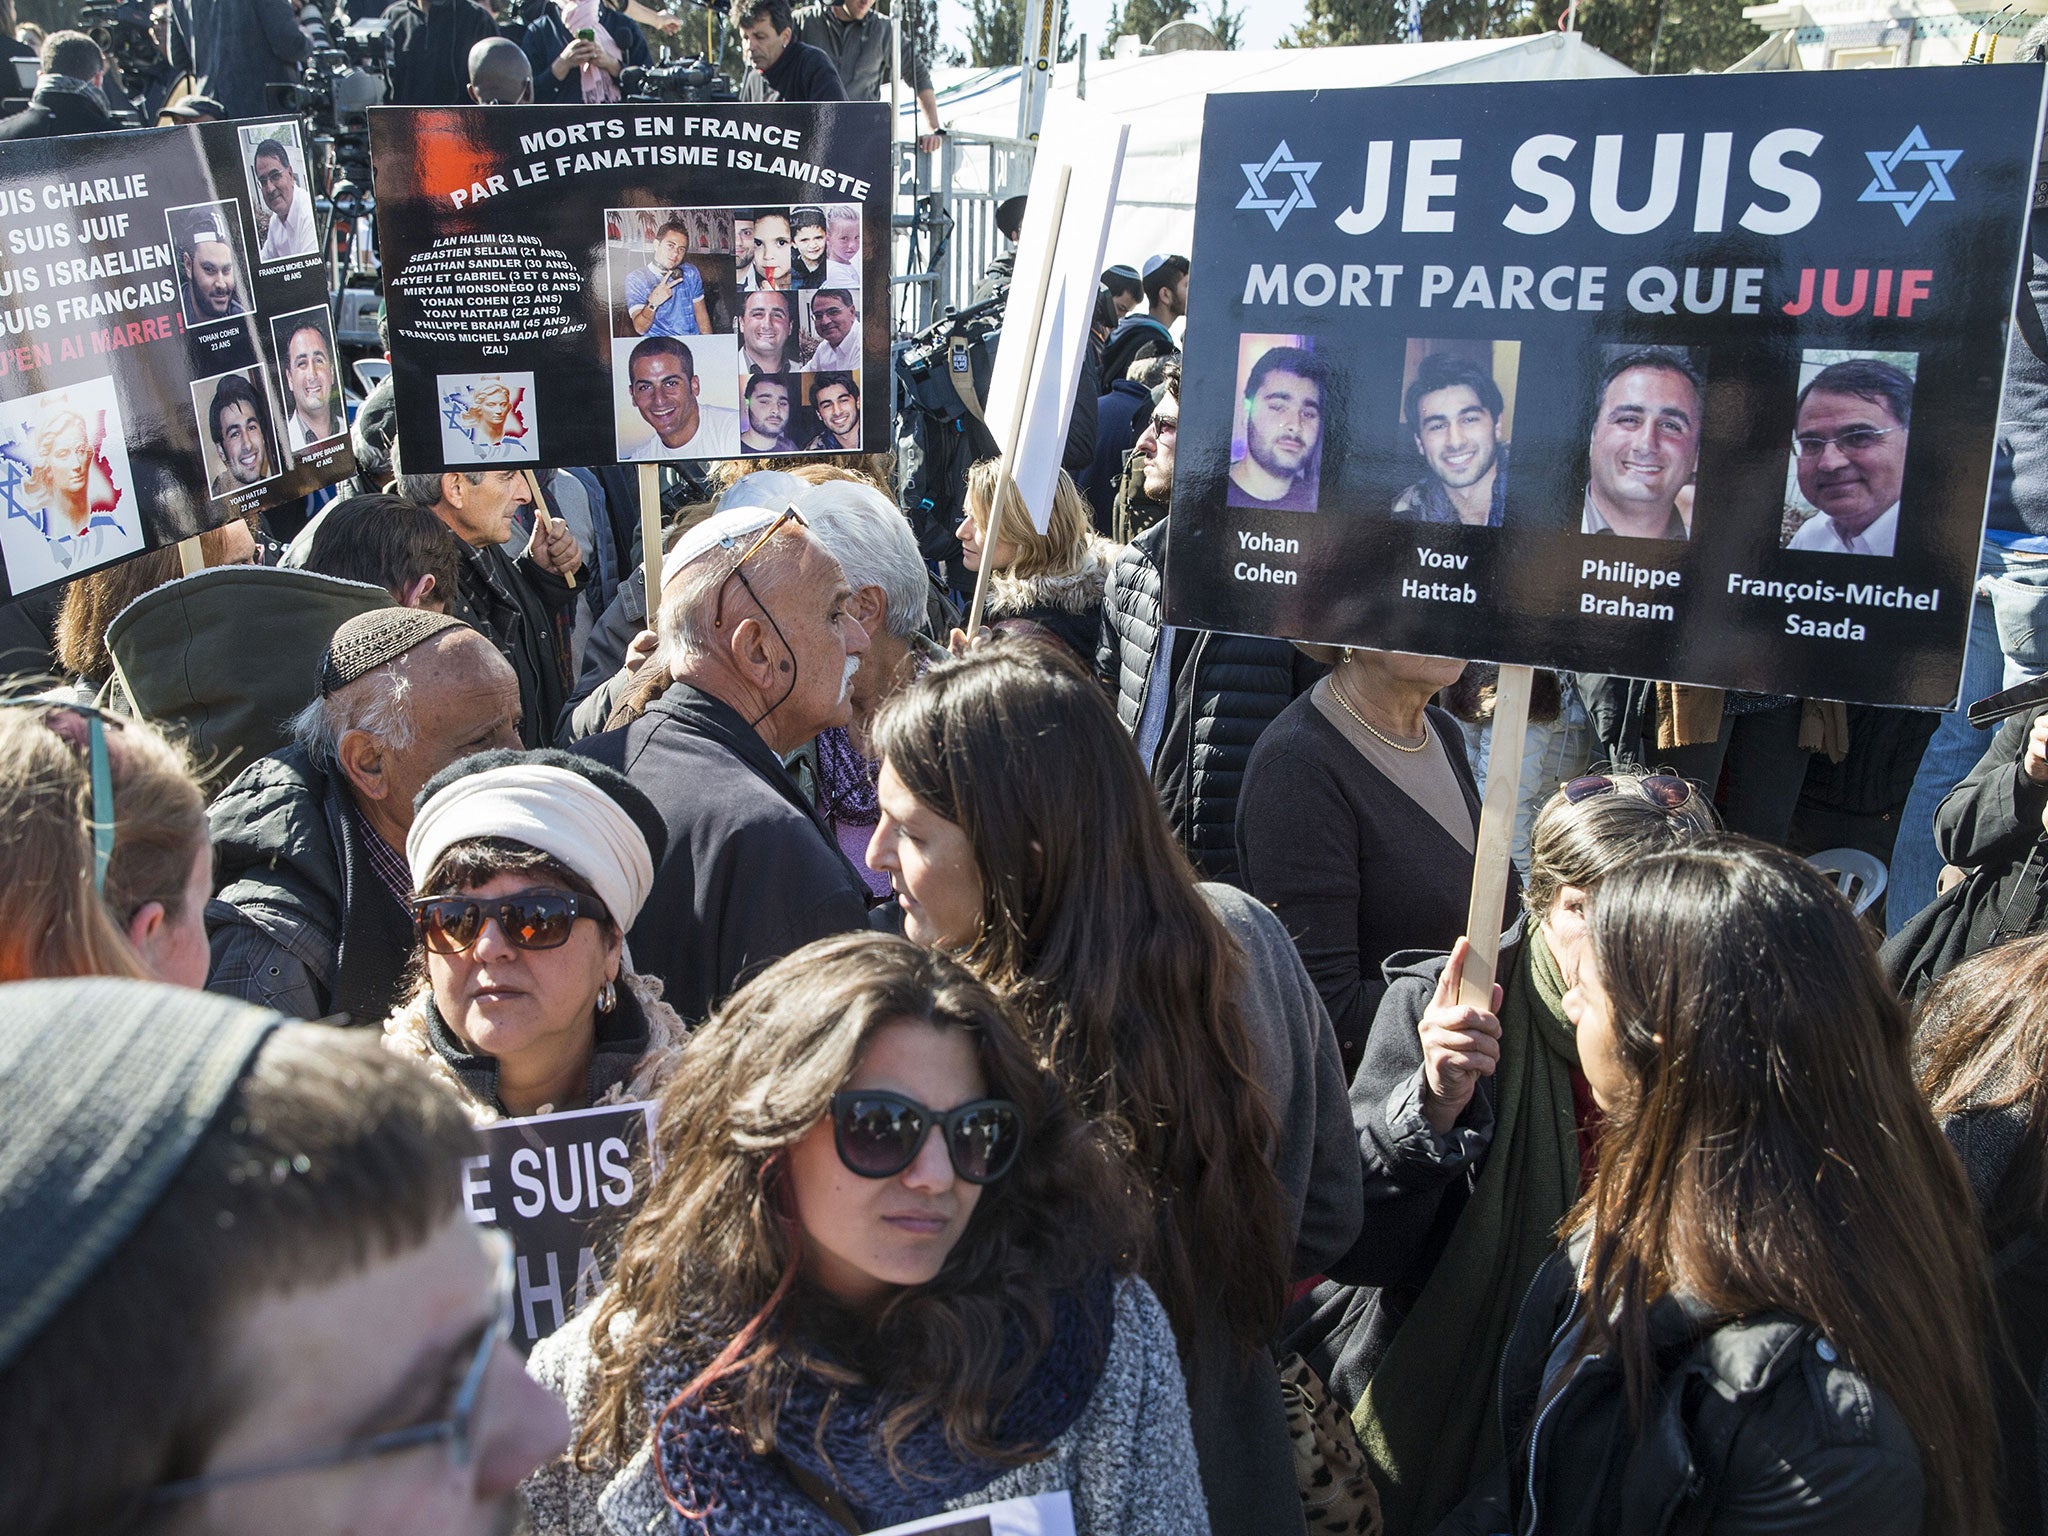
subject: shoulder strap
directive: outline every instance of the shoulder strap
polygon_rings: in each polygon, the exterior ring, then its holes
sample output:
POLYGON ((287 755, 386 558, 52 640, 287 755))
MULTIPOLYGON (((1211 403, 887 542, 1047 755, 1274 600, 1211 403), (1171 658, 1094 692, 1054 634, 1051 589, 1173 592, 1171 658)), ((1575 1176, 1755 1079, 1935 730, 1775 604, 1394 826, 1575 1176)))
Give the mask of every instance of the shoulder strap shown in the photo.
POLYGON ((860 1533, 865 1529, 844 1499, 833 1488, 817 1475, 799 1467, 778 1449, 773 1452, 774 1460, 800 1491, 835 1523, 850 1533, 860 1533))

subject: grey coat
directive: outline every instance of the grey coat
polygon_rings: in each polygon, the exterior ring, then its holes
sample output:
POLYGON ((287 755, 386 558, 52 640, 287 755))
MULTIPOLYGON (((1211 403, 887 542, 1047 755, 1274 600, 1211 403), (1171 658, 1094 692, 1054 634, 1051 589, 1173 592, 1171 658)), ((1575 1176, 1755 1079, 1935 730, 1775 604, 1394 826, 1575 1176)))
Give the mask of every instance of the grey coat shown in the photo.
MULTIPOLYGON (((1117 1286, 1113 1333, 1105 1365, 1086 1409, 1042 1459, 1008 1471, 947 1507, 956 1509, 1065 1489, 1072 1498, 1076 1536, 1209 1536, 1174 1337, 1164 1311, 1145 1283, 1132 1277, 1117 1286)), ((649 1443, 644 1442, 622 1468, 584 1473, 560 1459, 531 1476, 524 1485, 534 1536, 645 1536, 687 1529, 662 1498, 649 1443)), ((575 1424, 588 1412, 593 1359, 588 1336, 594 1305, 536 1347, 527 1365, 530 1375, 564 1401, 575 1424)))

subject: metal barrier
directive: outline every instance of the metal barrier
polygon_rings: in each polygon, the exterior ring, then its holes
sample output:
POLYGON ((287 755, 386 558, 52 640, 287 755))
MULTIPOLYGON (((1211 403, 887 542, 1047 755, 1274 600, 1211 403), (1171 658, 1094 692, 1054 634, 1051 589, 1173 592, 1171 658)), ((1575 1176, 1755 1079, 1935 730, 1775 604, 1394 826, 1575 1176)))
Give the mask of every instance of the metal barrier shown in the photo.
POLYGON ((919 332, 948 311, 966 305, 975 285, 1003 245, 993 217, 997 204, 1028 189, 1035 144, 1025 140, 956 133, 947 135, 936 154, 921 154, 913 142, 898 143, 892 260, 892 312, 894 334, 900 337, 919 332))

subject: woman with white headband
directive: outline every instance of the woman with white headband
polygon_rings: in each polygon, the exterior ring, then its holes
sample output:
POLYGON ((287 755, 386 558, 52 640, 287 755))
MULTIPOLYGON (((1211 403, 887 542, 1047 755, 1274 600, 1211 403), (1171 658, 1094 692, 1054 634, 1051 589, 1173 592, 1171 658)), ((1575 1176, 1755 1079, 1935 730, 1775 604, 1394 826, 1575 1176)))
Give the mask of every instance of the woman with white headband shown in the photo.
POLYGON ((645 795, 608 767, 558 751, 491 751, 464 759, 435 776, 421 792, 406 852, 417 893, 413 908, 420 949, 420 980, 411 997, 384 1025, 386 1046, 421 1061, 453 1087, 479 1122, 651 1099, 660 1091, 685 1037, 680 1019, 660 998, 660 982, 629 970, 622 937, 642 906, 667 843, 663 822, 645 795))

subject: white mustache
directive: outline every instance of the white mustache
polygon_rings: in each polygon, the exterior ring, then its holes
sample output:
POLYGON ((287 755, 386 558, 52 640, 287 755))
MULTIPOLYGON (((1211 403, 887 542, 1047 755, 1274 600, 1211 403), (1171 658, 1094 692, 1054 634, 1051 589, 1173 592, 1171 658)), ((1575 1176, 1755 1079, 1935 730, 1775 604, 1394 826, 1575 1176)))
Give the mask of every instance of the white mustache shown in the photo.
POLYGON ((842 684, 837 702, 845 702, 850 690, 850 684, 859 667, 861 658, 855 655, 850 655, 845 658, 842 684))

